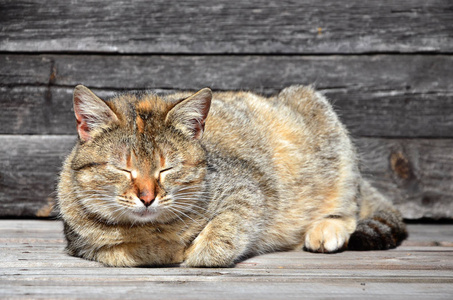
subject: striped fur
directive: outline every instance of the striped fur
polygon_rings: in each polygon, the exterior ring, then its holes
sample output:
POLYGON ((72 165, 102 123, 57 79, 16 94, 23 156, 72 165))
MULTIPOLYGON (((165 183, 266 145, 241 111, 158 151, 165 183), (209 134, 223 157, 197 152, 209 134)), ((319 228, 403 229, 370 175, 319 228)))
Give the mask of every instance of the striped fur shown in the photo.
POLYGON ((74 103, 79 139, 64 163, 58 187, 58 203, 64 223, 68 254, 102 262, 109 266, 127 266, 181 264, 185 266, 220 267, 231 266, 245 257, 269 252, 304 248, 313 252, 338 252, 348 247, 355 250, 386 249, 397 246, 407 235, 400 215, 393 205, 366 182, 360 175, 356 153, 347 131, 326 99, 310 87, 294 86, 284 89, 280 94, 268 98, 248 92, 229 92, 213 93, 207 88, 196 93, 184 92, 161 96, 150 93, 125 93, 104 102, 85 87, 79 85, 74 92, 74 103))
POLYGON ((386 198, 383 197, 377 190, 370 186, 368 182, 363 181, 360 186, 360 198, 359 202, 361 206, 360 217, 355 231, 350 237, 348 245, 348 250, 385 250, 397 247, 408 236, 406 228, 401 215, 386 198))
POLYGON ((400 216, 395 211, 379 211, 374 213, 372 217, 364 220, 359 220, 356 229, 349 239, 348 248, 350 250, 386 250, 399 246, 403 240, 408 237, 405 225, 400 216))

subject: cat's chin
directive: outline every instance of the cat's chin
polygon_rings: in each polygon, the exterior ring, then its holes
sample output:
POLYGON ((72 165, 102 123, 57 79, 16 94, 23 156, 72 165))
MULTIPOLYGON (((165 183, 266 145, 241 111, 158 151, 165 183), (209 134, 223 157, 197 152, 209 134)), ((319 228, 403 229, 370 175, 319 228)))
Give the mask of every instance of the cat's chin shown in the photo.
POLYGON ((160 211, 153 209, 142 209, 137 211, 135 210, 133 211, 129 214, 131 218, 134 222, 139 222, 143 223, 150 222, 154 222, 158 220, 160 215, 161 215, 160 211))

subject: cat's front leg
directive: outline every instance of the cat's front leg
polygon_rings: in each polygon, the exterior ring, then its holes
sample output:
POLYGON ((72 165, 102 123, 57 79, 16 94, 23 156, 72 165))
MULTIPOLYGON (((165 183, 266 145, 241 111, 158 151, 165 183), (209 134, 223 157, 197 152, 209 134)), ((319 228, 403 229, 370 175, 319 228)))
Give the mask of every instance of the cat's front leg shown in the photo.
POLYGON ((105 246, 95 250, 93 249, 82 254, 82 256, 86 259, 98 261, 106 266, 115 267, 133 267, 142 265, 147 263, 146 262, 144 255, 139 252, 141 252, 138 245, 134 244, 121 244, 117 245, 105 246))
POLYGON ((182 266, 189 267, 230 267, 246 253, 251 239, 251 233, 245 230, 249 226, 244 226, 244 219, 233 212, 229 211, 221 214, 212 219, 192 243, 190 247, 186 250, 185 256, 185 260, 182 266))
POLYGON ((92 253, 92 257, 84 257, 86 258, 100 262, 107 266, 118 267, 157 266, 155 265, 176 264, 181 262, 183 258, 183 249, 180 247, 174 247, 170 244, 166 244, 162 247, 159 245, 148 245, 145 243, 124 243, 119 245, 104 247, 92 253))

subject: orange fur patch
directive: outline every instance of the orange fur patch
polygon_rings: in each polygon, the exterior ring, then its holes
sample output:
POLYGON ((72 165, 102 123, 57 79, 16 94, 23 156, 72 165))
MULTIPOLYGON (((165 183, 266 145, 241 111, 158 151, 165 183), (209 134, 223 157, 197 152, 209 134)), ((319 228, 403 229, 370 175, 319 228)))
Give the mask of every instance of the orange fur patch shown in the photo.
POLYGON ((139 116, 136 117, 136 122, 137 128, 140 133, 143 133, 144 132, 144 128, 145 124, 143 120, 144 119, 139 118, 141 117, 139 116))
POLYGON ((137 106, 137 110, 146 112, 150 112, 153 111, 153 106, 151 102, 149 101, 140 101, 137 106))
POLYGON ((164 168, 166 160, 164 156, 162 155, 160 155, 160 167, 163 168, 164 168))
POLYGON ((271 140, 271 145, 274 149, 274 159, 278 165, 278 169, 283 172, 287 173, 291 176, 296 176, 299 168, 298 164, 295 163, 295 159, 293 155, 291 155, 291 148, 288 147, 288 144, 293 145, 295 139, 294 135, 289 128, 285 128, 285 126, 275 126, 273 133, 274 139, 271 140))
POLYGON ((264 124, 268 124, 268 128, 270 136, 269 141, 269 146, 273 149, 272 154, 273 152, 274 161, 277 168, 281 174, 286 174, 293 177, 296 175, 300 167, 300 163, 292 153, 297 150, 295 145, 298 145, 298 141, 300 134, 292 129, 297 128, 298 124, 294 124, 293 122, 279 118, 275 111, 269 109, 269 107, 262 105, 256 105, 252 104, 254 110, 258 111, 261 119, 262 117, 264 124))

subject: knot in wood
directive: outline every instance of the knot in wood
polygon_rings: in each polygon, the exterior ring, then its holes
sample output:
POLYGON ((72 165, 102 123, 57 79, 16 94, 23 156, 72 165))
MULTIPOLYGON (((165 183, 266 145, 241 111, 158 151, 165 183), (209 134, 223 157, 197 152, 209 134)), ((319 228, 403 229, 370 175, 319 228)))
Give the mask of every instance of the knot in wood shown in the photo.
POLYGON ((411 177, 412 173, 411 166, 409 161, 404 155, 402 152, 398 151, 391 154, 390 161, 391 167, 393 171, 397 174, 397 176, 403 179, 408 179, 411 177))

